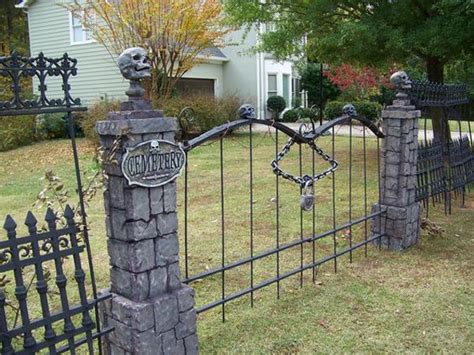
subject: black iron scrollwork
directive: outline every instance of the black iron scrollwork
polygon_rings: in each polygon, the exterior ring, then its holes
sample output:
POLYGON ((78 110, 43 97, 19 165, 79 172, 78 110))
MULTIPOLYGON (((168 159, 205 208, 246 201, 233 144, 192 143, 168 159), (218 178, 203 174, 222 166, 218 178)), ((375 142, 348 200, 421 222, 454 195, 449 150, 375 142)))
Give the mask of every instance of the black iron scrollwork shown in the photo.
POLYGON ((80 98, 73 98, 71 94, 70 78, 77 75, 77 60, 70 57, 66 52, 61 58, 51 58, 47 57, 42 53, 35 57, 26 57, 20 56, 16 51, 9 56, 0 57, 0 76, 6 78, 11 84, 11 92, 10 99, 4 101, 0 101, 0 114, 5 115, 9 114, 13 115, 15 114, 34 113, 64 111, 66 107, 69 111, 83 110, 85 109, 80 107, 81 103, 80 98), (29 78, 34 78, 37 85, 37 94, 35 98, 27 99, 22 97, 21 81, 29 78), (50 98, 48 95, 48 79, 57 77, 61 84, 61 89, 63 93, 62 98, 50 98))

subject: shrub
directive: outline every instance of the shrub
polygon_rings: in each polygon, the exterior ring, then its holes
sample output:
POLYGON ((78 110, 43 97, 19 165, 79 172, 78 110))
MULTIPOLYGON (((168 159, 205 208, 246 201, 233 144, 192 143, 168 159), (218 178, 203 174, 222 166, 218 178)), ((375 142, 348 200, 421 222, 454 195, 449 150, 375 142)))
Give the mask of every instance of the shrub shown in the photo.
POLYGON ((36 140, 35 127, 35 116, 13 116, 9 117, 0 117, 0 151, 4 151, 16 148, 20 146, 30 144, 36 140))
POLYGON ((99 143, 99 138, 96 132, 95 126, 97 121, 103 120, 107 119, 107 115, 109 112, 116 111, 120 110, 120 102, 117 100, 103 100, 96 103, 89 107, 88 111, 81 115, 82 116, 79 122, 80 127, 84 133, 85 137, 91 140, 98 145, 99 143))
MULTIPOLYGON (((320 98, 321 92, 321 80, 320 63, 313 63, 309 62, 301 70, 301 88, 307 91, 309 105, 320 105, 321 97, 320 98)), ((322 84, 322 99, 323 107, 325 107, 326 102, 337 99, 340 94, 340 90, 333 84, 332 84, 323 69, 322 84)))
POLYGON ((298 110, 296 109, 289 109, 283 113, 283 115, 281 119, 282 122, 294 122, 298 120, 299 118, 298 110))
POLYGON ((67 124, 66 119, 64 113, 48 113, 46 114, 41 114, 36 117, 36 134, 39 139, 52 139, 63 138, 67 137, 67 124))
POLYGON ((303 119, 316 120, 318 119, 318 110, 314 108, 298 108, 297 111, 298 109, 299 118, 305 120, 303 119))
POLYGON ((280 96, 276 95, 272 96, 267 99, 267 107, 270 112, 275 116, 279 116, 280 113, 284 111, 286 107, 286 103, 284 98, 280 96))
POLYGON ((171 117, 178 117, 181 111, 187 107, 192 108, 193 112, 192 117, 192 123, 181 122, 181 128, 185 136, 199 134, 225 122, 232 121, 238 118, 238 110, 243 102, 236 96, 229 96, 218 98, 208 95, 177 96, 164 100, 158 101, 153 105, 163 110, 166 116, 171 117))
POLYGON ((292 99, 292 104, 293 108, 297 108, 301 107, 302 103, 302 101, 301 96, 297 95, 299 96, 293 96, 292 99))
MULTIPOLYGON (((367 101, 361 101, 357 102, 353 102, 354 107, 359 115, 364 116, 371 121, 375 121, 379 119, 381 115, 382 107, 379 103, 367 101)), ((348 102, 338 101, 328 102, 324 111, 324 115, 327 120, 331 120, 343 115, 342 108, 348 102)))

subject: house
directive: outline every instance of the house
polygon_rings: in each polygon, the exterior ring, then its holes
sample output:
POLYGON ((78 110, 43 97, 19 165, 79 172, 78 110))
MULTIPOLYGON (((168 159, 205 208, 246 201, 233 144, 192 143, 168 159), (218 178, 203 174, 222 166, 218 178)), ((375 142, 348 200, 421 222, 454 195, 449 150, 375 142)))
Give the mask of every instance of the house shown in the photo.
MULTIPOLYGON (((287 102, 288 108, 292 106, 293 97, 300 94, 298 77, 295 70, 293 61, 276 62, 270 55, 263 53, 249 54, 248 50, 257 43, 260 31, 265 30, 263 26, 253 28, 245 37, 243 31, 236 31, 229 35, 229 43, 240 43, 236 45, 230 45, 221 49, 213 48, 203 62, 187 72, 177 87, 185 92, 196 91, 212 94, 218 97, 226 95, 238 95, 243 100, 254 105, 260 117, 265 116, 265 104, 268 97, 274 95, 283 96, 287 102)), ((89 105, 100 99, 111 98, 122 99, 128 85, 120 74, 114 58, 104 47, 95 41, 83 28, 79 20, 66 9, 58 5, 60 0, 21 0, 17 6, 27 11, 30 40, 30 48, 32 55, 42 52, 49 57, 57 57, 66 52, 72 57, 78 59, 78 76, 72 80, 72 93, 74 97, 79 97, 85 105, 89 105)), ((54 97, 55 89, 59 93, 60 87, 58 82, 49 82, 48 90, 54 97)))

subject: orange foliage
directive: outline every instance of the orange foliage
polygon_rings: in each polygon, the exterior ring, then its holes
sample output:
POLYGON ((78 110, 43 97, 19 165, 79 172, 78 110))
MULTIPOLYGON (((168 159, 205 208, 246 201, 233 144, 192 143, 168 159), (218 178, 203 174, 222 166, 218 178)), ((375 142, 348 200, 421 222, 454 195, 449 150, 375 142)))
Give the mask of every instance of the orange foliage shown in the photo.
POLYGON ((231 30, 225 26, 222 6, 219 0, 76 0, 73 4, 66 7, 82 20, 83 25, 99 43, 103 44, 111 54, 117 55, 127 48, 139 46, 149 50, 152 67, 152 73, 154 93, 165 97, 169 96, 177 80, 206 57, 206 49, 213 47, 220 47, 224 45, 224 37, 231 30))

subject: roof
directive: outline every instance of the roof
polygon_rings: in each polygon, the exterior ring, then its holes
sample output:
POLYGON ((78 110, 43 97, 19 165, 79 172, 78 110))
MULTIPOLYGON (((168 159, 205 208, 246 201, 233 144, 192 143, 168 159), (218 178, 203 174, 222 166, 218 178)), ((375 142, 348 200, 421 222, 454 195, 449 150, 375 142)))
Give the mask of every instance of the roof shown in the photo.
POLYGON ((16 5, 14 5, 18 8, 26 8, 32 4, 35 0, 16 0, 16 5))
POLYGON ((213 47, 209 48, 208 48, 202 51, 201 50, 202 55, 203 55, 216 58, 220 58, 225 59, 226 57, 222 51, 219 48, 213 47))

